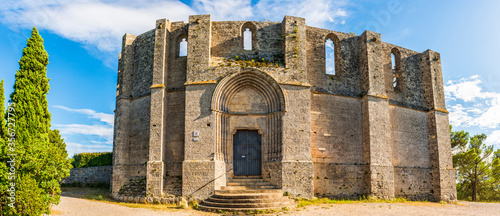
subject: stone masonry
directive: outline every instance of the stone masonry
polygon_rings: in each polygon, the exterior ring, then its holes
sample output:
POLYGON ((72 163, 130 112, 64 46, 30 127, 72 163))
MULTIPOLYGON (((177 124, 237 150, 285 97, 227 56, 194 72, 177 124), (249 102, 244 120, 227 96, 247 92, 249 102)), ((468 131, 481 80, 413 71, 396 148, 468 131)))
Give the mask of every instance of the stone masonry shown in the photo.
POLYGON ((280 22, 212 21, 210 15, 189 16, 189 22, 171 22, 165 19, 157 20, 155 28, 138 36, 125 33, 119 63, 115 114, 112 194, 115 199, 160 202, 166 197, 207 198, 235 176, 235 170, 247 169, 235 163, 236 147, 233 137, 243 130, 258 130, 260 157, 249 156, 245 161, 257 160, 262 178, 294 197, 306 197, 357 198, 361 196, 374 196, 387 199, 401 197, 413 200, 456 201, 455 177, 452 165, 448 113, 445 106, 440 54, 430 50, 420 53, 384 42, 380 34, 368 30, 358 36, 330 30, 306 26, 303 18, 287 16, 280 22), (329 39, 335 44, 334 55, 335 74, 326 74, 325 42, 329 39), (251 49, 244 49, 245 31, 251 31, 251 49), (182 55, 182 41, 187 41, 187 56, 182 55))
POLYGON ((80 186, 89 185, 93 186, 100 185, 110 185, 111 178, 112 174, 112 166, 96 166, 98 167, 75 168, 70 169, 70 176, 62 180, 61 183, 67 185, 82 185, 80 186))

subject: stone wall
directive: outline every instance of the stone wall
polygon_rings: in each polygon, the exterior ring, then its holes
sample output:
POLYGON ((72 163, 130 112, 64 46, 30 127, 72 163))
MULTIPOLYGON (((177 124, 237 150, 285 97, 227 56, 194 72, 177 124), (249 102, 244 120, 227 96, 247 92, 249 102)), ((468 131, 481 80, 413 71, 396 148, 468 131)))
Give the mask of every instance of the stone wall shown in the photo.
POLYGON ((449 136, 447 112, 445 105, 439 52, 427 51, 420 53, 384 42, 380 34, 366 30, 361 36, 306 26, 304 18, 287 16, 280 22, 227 21, 213 22, 209 14, 190 16, 188 23, 157 20, 156 28, 138 36, 125 35, 119 66, 115 120, 113 193, 127 185, 140 185, 136 179, 146 179, 148 192, 154 196, 171 195, 205 198, 225 184, 227 179, 232 177, 232 133, 239 129, 259 130, 262 136, 262 177, 293 196, 311 197, 315 195, 342 198, 356 198, 362 195, 374 195, 382 198, 405 197, 411 199, 456 200, 449 136), (335 43, 335 75, 326 74, 325 42, 329 38, 335 43), (252 33, 252 50, 243 50, 243 31, 248 28, 252 33), (398 86, 394 88, 391 53, 397 53, 398 86), (187 39, 187 56, 179 56, 181 39, 187 39))
POLYGON ((359 37, 345 33, 311 27, 307 27, 307 78, 312 86, 311 89, 313 91, 353 97, 360 97, 364 90, 361 87, 361 75, 360 71, 361 67, 359 60, 362 51, 359 48, 359 37), (325 40, 328 35, 333 35, 338 38, 339 53, 334 57, 337 59, 336 70, 337 70, 336 75, 330 75, 326 74, 325 61, 325 40))
POLYGON ((427 116, 426 112, 395 106, 389 106, 391 118, 392 156, 392 161, 394 168, 395 196, 402 197, 412 200, 434 200, 432 182, 433 177, 430 163, 429 140, 427 122, 427 116))
POLYGON ((314 193, 318 196, 323 196, 337 198, 356 198, 365 193, 364 176, 364 166, 362 130, 361 99, 355 98, 344 97, 321 93, 312 93, 311 99, 312 103, 311 105, 312 153, 314 165, 314 193))
POLYGON ((282 36, 281 23, 277 22, 270 22, 224 21, 222 22, 212 22, 212 35, 211 48, 212 64, 215 64, 219 58, 235 58, 235 56, 239 56, 241 58, 250 58, 259 59, 263 58, 268 59, 283 58, 283 52, 281 48, 282 36), (245 30, 243 26, 248 24, 253 25, 254 35, 253 50, 242 50, 243 32, 245 30))
POLYGON ((151 92, 150 87, 152 83, 155 31, 152 30, 138 36, 126 34, 123 39, 122 51, 120 55, 119 66, 117 92, 117 99, 115 113, 115 120, 113 150, 113 179, 111 183, 112 193, 115 197, 124 184, 128 183, 130 178, 137 176, 146 176, 146 162, 148 161, 149 147, 149 132, 150 124, 151 92))
POLYGON ((98 167, 75 168, 70 169, 70 176, 62 180, 61 184, 66 185, 77 185, 86 186, 99 185, 109 185, 112 177, 112 166, 96 166, 98 167))

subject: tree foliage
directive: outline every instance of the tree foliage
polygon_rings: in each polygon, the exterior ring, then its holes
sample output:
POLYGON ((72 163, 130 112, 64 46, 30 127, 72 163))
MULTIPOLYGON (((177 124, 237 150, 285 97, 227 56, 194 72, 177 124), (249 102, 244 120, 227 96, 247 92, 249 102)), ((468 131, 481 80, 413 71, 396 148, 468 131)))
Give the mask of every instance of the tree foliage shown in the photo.
MULTIPOLYGON (((42 38, 34 26, 31 36, 27 41, 27 45, 23 50, 23 54, 19 62, 19 70, 16 71, 14 89, 10 96, 10 102, 13 104, 9 113, 16 120, 12 128, 15 132, 15 146, 16 162, 15 183, 16 193, 15 208, 9 208, 2 204, 1 215, 38 215, 50 213, 50 205, 59 203, 60 197, 60 180, 69 175, 70 165, 64 143, 58 132, 50 130, 51 115, 48 110, 48 103, 46 97, 49 90, 49 80, 46 73, 48 61, 48 55, 44 48, 42 38)), ((0 179, 4 185, 6 172, 5 167, 0 167, 0 179)), ((1 158, 3 164, 9 158, 1 158)), ((1 150, 5 152, 5 143, 1 150)))
POLYGON ((450 130, 451 144, 453 151, 453 163, 456 170, 457 182, 457 195, 459 199, 475 201, 484 200, 499 200, 500 192, 499 163, 500 165, 500 149, 492 156, 493 150, 493 146, 489 146, 484 143, 487 137, 485 134, 481 134, 470 137, 468 132, 462 131, 454 131, 450 130))
POLYGON ((73 160, 71 163, 74 169, 75 168, 91 167, 100 166, 107 166, 112 165, 112 152, 103 152, 101 153, 82 153, 76 154, 73 156, 73 160))
POLYGON ((454 131, 453 132, 452 127, 450 124, 450 130, 451 144, 452 150, 456 150, 458 149, 465 148, 466 147, 468 143, 470 138, 469 133, 462 130, 463 131, 454 131))
POLYGON ((5 111, 5 107, 4 100, 5 102, 4 89, 4 81, 2 78, 2 81, 0 83, 0 109, 1 107, 0 114, 0 140, 3 140, 7 135, 7 128, 5 118, 5 114, 4 109, 5 111))

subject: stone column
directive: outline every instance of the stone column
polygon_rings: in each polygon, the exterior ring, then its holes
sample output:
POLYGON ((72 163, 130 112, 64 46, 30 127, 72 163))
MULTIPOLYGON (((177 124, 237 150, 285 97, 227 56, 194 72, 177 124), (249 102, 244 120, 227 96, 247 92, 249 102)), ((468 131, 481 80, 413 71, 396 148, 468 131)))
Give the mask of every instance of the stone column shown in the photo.
POLYGON ((296 196, 310 198, 314 197, 313 172, 314 174, 311 151, 311 121, 310 113, 311 109, 310 94, 310 87, 307 83, 306 72, 307 68, 306 57, 306 26, 304 18, 297 17, 285 16, 282 22, 282 34, 285 36, 283 46, 284 60, 289 76, 296 78, 290 82, 298 84, 294 85, 282 85, 283 90, 286 92, 286 112, 278 114, 283 116, 275 116, 276 120, 282 120, 281 128, 275 128, 271 129, 282 133, 281 138, 282 143, 275 143, 282 146, 281 151, 281 186, 283 190, 289 192, 292 196, 296 196))
POLYGON ((362 99, 363 125, 363 137, 364 157, 366 165, 365 172, 365 182, 366 194, 386 199, 394 197, 394 169, 392 163, 392 156, 390 128, 389 102, 388 98, 385 94, 385 89, 381 35, 370 31, 366 31, 360 36, 361 54, 360 60, 362 77, 362 83, 365 94, 362 99))
POLYGON ((136 37, 137 36, 126 33, 123 37, 122 48, 119 59, 117 88, 116 97, 116 104, 114 125, 113 160, 113 174, 111 182, 112 196, 115 198, 123 184, 128 180, 127 167, 122 164, 127 163, 128 156, 129 134, 130 114, 130 98, 132 87, 132 82, 131 75, 133 72, 133 66, 134 48, 132 44, 136 37))
POLYGON ((282 33, 285 37, 284 38, 284 45, 283 49, 284 55, 284 60, 286 67, 295 70, 306 73, 306 69, 307 65, 306 60, 306 28, 305 19, 299 17, 285 16, 282 22, 282 33))
POLYGON ((199 77, 209 68, 210 62, 211 32, 211 20, 210 15, 196 15, 189 17, 187 67, 187 73, 186 77, 187 81, 186 87, 185 120, 185 155, 183 163, 183 167, 182 196, 190 196, 200 199, 204 199, 225 184, 225 162, 215 157, 215 148, 216 144, 215 135, 216 123, 215 116, 212 112, 210 107, 212 94, 216 85, 204 82, 199 77), (200 136, 193 136, 193 131, 198 131, 200 136))
POLYGON ((209 67, 210 63, 211 37, 211 20, 210 15, 195 15, 189 17, 188 40, 187 68, 187 82, 193 81, 197 81, 195 76, 202 73, 209 67))
POLYGON ((427 115, 428 117, 429 136, 430 144, 429 148, 432 172, 432 181, 434 197, 436 201, 456 201, 457 197, 456 192, 455 173, 452 162, 451 143, 450 137, 448 113, 445 106, 443 82, 440 57, 439 53, 429 50, 421 53, 421 65, 425 90, 425 96, 427 108, 429 111, 427 115))
POLYGON ((154 197, 161 197, 163 190, 164 160, 163 158, 164 146, 164 137, 165 117, 166 113, 165 109, 166 101, 166 86, 167 58, 166 54, 168 49, 168 33, 170 26, 170 22, 164 18, 156 21, 155 43, 154 47, 153 76, 151 90, 151 101, 149 153, 149 160, 147 163, 147 187, 146 185, 147 194, 154 197))

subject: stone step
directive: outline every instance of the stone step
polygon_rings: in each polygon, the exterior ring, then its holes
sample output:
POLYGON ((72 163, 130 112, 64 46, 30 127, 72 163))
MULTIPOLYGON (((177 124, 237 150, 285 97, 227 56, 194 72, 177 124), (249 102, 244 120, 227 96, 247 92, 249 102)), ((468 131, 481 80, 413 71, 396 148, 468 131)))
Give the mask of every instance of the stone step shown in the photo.
POLYGON ((234 212, 241 212, 245 213, 248 211, 254 211, 259 210, 263 211, 268 210, 280 210, 284 207, 288 207, 289 208, 293 206, 283 206, 277 207, 259 208, 235 208, 219 207, 215 207, 207 206, 200 204, 199 205, 199 210, 213 212, 218 212, 219 210, 223 211, 234 212))
POLYGON ((272 185, 256 185, 252 186, 221 186, 221 190, 245 190, 262 189, 276 189, 276 187, 272 185))
POLYGON ((276 196, 277 197, 273 197, 253 198, 247 198, 243 199, 235 198, 228 198, 226 197, 222 198, 212 197, 208 198, 208 201, 218 203, 263 203, 282 202, 287 202, 291 201, 288 197, 276 196))
POLYGON ((217 190, 216 189, 215 194, 244 194, 261 193, 271 193, 283 195, 283 193, 281 189, 250 189, 246 190, 217 190))
POLYGON ((213 195, 214 198, 227 199, 278 199, 284 196, 283 195, 282 193, 250 193, 248 194, 217 194, 213 195))
POLYGON ((272 184, 268 182, 229 182, 225 185, 230 186, 272 186, 272 184))
POLYGON ((207 201, 203 201, 201 205, 213 207, 233 208, 275 208, 283 206, 291 205, 291 201, 281 202, 258 203, 220 203, 207 201))
POLYGON ((259 179, 229 179, 228 182, 266 182, 261 178, 259 179))
POLYGON ((262 176, 258 175, 260 176, 233 176, 233 179, 262 179, 262 176))
MULTIPOLYGON (((248 213, 248 211, 254 212, 256 210, 280 210, 284 207, 292 208, 295 205, 293 200, 283 196, 283 191, 280 189, 247 189, 250 187, 242 186, 226 186, 221 188, 224 190, 216 190, 214 195, 199 204, 199 208, 200 210, 216 212, 226 211, 235 212, 241 212, 248 213)), ((255 186, 258 187, 270 187, 265 185, 263 186, 255 186)))

